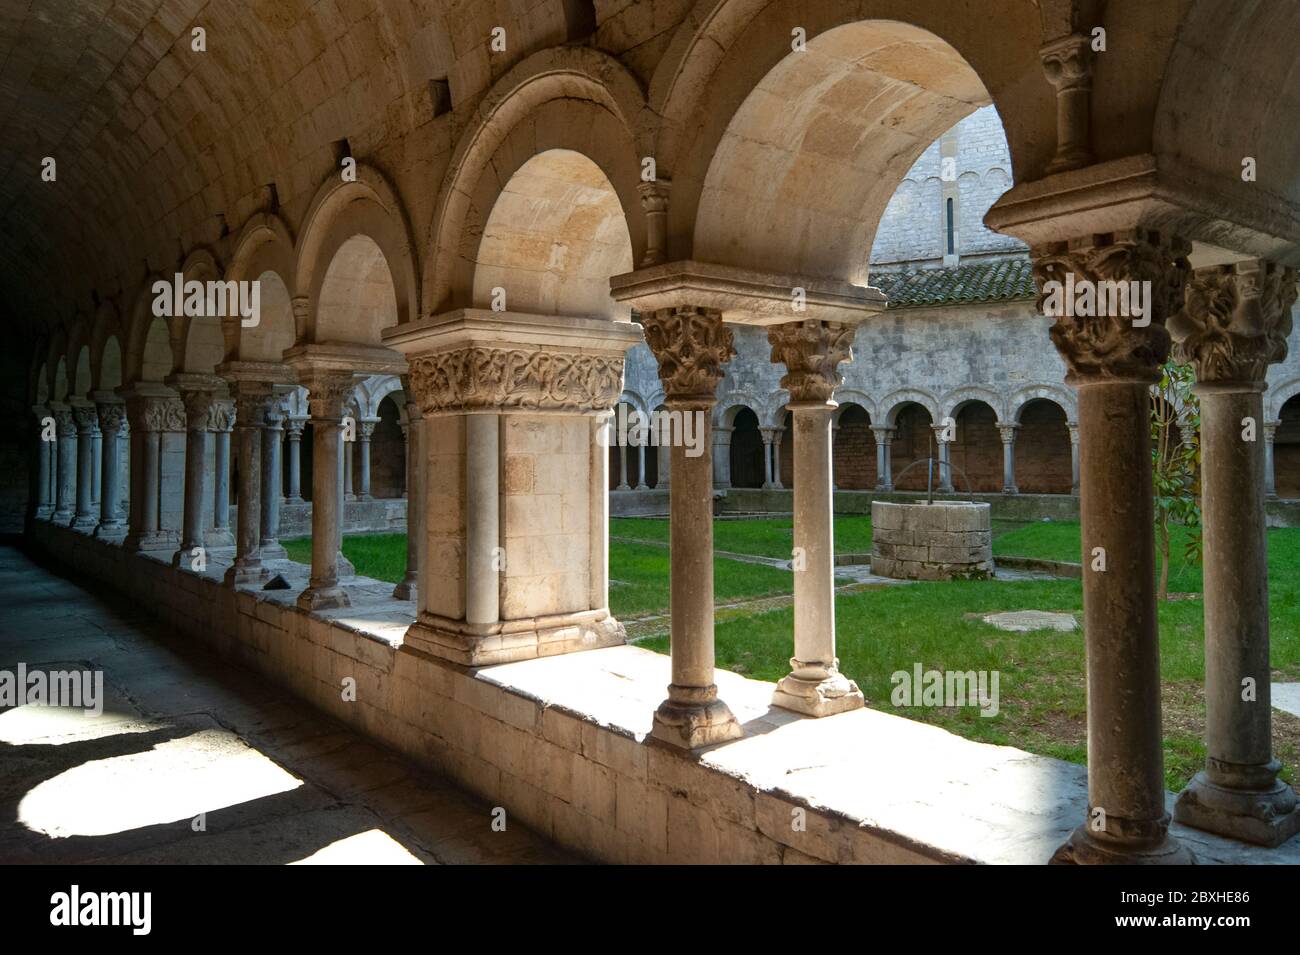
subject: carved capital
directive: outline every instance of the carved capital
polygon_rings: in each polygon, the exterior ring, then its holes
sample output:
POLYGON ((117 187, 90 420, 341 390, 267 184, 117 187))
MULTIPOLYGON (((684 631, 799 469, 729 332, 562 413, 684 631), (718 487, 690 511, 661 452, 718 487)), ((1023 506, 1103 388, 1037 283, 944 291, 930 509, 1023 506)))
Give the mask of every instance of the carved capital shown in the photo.
POLYGON ((642 316, 642 323, 646 341, 658 363, 658 372, 669 401, 715 401, 716 387, 724 374, 723 365, 735 356, 733 331, 722 323, 721 312, 711 309, 676 307, 652 311, 642 316))
POLYGON ((788 389, 794 402, 830 402, 834 389, 844 381, 838 371, 838 364, 852 360, 853 325, 807 320, 771 326, 768 333, 772 361, 785 364, 787 372, 780 381, 781 387, 788 389))
POLYGON ((127 417, 125 404, 118 402, 106 402, 95 405, 100 429, 106 435, 122 433, 127 417))
POLYGON ((1089 37, 1079 34, 1072 34, 1051 42, 1039 50, 1045 76, 1058 93, 1074 90, 1091 90, 1093 54, 1089 37))
POLYGON ((210 420, 215 399, 213 393, 208 390, 196 390, 182 393, 181 397, 186 415, 186 427, 188 431, 195 432, 211 431, 210 420))
POLYGON ((408 359, 410 384, 423 415, 477 409, 558 411, 578 414, 612 409, 622 391, 624 359, 618 357, 538 351, 524 349, 474 346, 408 359))
POLYGON ((1187 258, 1191 245, 1182 239, 1140 229, 1031 249, 1040 311, 1056 320, 1049 334, 1070 369, 1066 380, 1072 383, 1106 380, 1156 380, 1158 368, 1168 357, 1171 342, 1164 323, 1180 306, 1190 268, 1187 258), (1122 282, 1125 295, 1132 289, 1146 305, 1142 316, 1120 314, 1112 306, 1116 299, 1106 291, 1120 288, 1122 282), (1080 290, 1092 288, 1092 305, 1085 308, 1059 307, 1072 301, 1071 290, 1080 290))
POLYGON ((78 404, 71 408, 76 431, 80 435, 90 435, 96 431, 98 424, 98 415, 95 406, 91 404, 82 405, 78 404))
POLYGON ((1173 354, 1178 361, 1193 364, 1198 382, 1263 384, 1268 365, 1283 361, 1288 353, 1287 339, 1292 329, 1292 308, 1297 298, 1297 275, 1295 269, 1283 268, 1262 260, 1250 260, 1236 264, 1198 269, 1189 280, 1182 309, 1170 317, 1168 328, 1174 342, 1173 354))
POLYGON ((231 431, 235 422, 235 403, 227 399, 217 399, 212 402, 209 412, 208 425, 207 430, 218 433, 231 431))
POLYGON ((1014 444, 1016 433, 1018 429, 1019 425, 1000 425, 997 426, 1002 444, 1014 444))
POLYGON ((56 432, 60 438, 74 438, 77 432, 76 422, 71 408, 64 406, 51 409, 51 413, 56 423, 56 432))
POLYGON ((308 389, 308 407, 312 418, 324 422, 339 422, 348 414, 348 404, 353 398, 357 382, 356 376, 352 373, 329 370, 316 370, 302 376, 300 383, 308 389))

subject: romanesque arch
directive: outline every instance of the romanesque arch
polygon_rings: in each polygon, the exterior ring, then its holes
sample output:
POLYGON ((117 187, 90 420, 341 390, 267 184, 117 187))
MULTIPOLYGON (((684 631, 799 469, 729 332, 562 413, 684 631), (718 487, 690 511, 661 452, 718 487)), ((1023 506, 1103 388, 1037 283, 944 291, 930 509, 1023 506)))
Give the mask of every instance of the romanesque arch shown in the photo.
POLYGON ((294 296, 305 301, 297 316, 297 343, 344 342, 379 344, 383 328, 414 320, 419 300, 414 248, 406 214, 394 190, 376 169, 357 163, 354 181, 333 174, 318 190, 305 216, 300 232, 293 272, 294 296))
POLYGON ((844 490, 867 490, 876 486, 878 478, 876 444, 872 427, 873 417, 870 405, 861 403, 840 390, 835 394, 840 407, 835 411, 833 439, 833 479, 836 488, 844 490))
POLYGON ((504 280, 520 289, 516 297, 507 289, 506 307, 544 312, 589 315, 595 310, 613 313, 606 285, 597 291, 594 280, 606 283, 613 269, 627 269, 645 253, 645 228, 637 188, 642 170, 635 141, 645 103, 638 82, 617 59, 587 47, 549 49, 526 59, 503 76, 481 100, 447 167, 430 229, 424 271, 426 314, 487 303, 482 298, 504 280), (554 269, 555 245, 547 241, 536 251, 505 249, 499 241, 523 228, 529 212, 539 215, 548 235, 556 231, 581 246, 572 260, 554 269), (582 286, 578 295, 568 296, 555 284, 570 275, 582 286))
POLYGON ((291 303, 291 289, 296 288, 294 241, 287 226, 277 215, 258 212, 245 223, 234 245, 225 277, 227 281, 258 282, 259 310, 257 324, 248 327, 236 322, 233 328, 238 345, 226 354, 229 359, 278 362, 285 351, 294 345, 298 335, 291 303))

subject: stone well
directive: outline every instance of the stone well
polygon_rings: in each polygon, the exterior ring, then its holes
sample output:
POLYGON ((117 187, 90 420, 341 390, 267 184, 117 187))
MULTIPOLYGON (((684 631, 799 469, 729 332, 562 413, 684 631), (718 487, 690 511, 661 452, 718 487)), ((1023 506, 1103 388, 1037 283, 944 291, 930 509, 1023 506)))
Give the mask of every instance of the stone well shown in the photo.
POLYGON ((877 500, 872 502, 872 572, 876 575, 900 579, 934 580, 957 579, 985 579, 993 576, 990 505, 982 502, 948 501, 897 503, 877 500))

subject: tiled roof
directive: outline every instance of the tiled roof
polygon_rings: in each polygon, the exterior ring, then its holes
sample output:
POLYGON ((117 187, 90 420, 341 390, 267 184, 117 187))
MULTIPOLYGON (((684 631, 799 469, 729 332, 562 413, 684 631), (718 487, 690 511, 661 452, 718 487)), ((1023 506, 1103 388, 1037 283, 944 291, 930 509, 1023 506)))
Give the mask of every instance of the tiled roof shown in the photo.
POLYGON ((954 267, 871 271, 869 283, 879 288, 888 296, 890 308, 901 307, 933 306, 1027 300, 1034 300, 1035 292, 1030 261, 1026 258, 1014 258, 959 265, 954 267))

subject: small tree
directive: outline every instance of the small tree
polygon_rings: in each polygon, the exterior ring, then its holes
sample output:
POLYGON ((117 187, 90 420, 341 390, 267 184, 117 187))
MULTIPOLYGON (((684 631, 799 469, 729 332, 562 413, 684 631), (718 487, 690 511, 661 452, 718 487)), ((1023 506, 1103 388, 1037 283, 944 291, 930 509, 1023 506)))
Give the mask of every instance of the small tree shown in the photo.
POLYGON ((1199 471, 1200 461, 1199 431, 1200 427, 1199 404, 1192 390, 1194 374, 1191 366, 1177 364, 1171 360, 1162 367, 1160 382, 1152 387, 1152 445, 1155 512, 1155 529, 1160 561, 1158 597, 1162 601, 1168 599, 1168 583, 1171 558, 1171 529, 1174 524, 1188 528, 1189 534, 1184 553, 1185 563, 1199 562, 1201 554, 1199 471))

